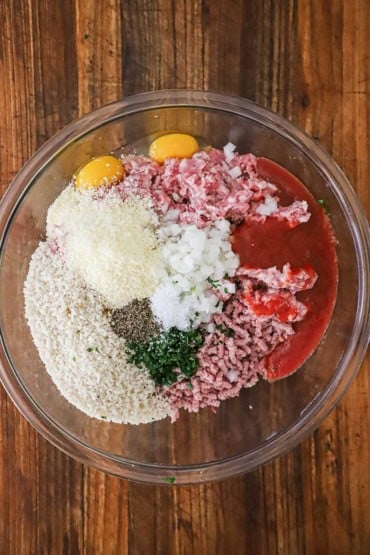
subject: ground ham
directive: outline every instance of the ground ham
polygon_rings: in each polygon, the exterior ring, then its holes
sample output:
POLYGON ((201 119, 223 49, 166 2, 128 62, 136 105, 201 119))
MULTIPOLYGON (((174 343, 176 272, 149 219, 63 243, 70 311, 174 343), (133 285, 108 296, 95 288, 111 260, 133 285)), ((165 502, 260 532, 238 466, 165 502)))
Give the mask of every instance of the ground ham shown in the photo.
POLYGON ((178 222, 198 225, 198 229, 204 227, 218 219, 225 218, 237 223, 244 219, 263 223, 268 216, 287 221, 291 227, 308 221, 310 217, 306 201, 295 201, 289 206, 280 206, 276 186, 258 176, 257 167, 257 159, 251 154, 240 155, 229 150, 225 152, 217 149, 199 151, 189 159, 169 158, 161 165, 147 157, 134 155, 124 156, 123 161, 126 177, 117 187, 117 191, 125 198, 133 194, 142 197, 149 197, 153 202, 153 206, 157 213, 163 215, 169 211, 178 211, 178 222))

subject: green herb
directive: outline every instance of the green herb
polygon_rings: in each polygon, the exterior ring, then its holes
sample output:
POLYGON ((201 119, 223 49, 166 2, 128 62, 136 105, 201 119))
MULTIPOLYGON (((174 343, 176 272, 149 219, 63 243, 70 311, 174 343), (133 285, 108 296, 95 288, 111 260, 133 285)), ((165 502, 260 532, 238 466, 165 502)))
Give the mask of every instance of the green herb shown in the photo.
POLYGON ((187 385, 188 389, 192 390, 193 388, 193 386, 191 382, 188 382, 187 385))
POLYGON ((215 325, 216 329, 222 333, 227 337, 232 337, 234 333, 232 329, 228 328, 225 327, 219 324, 215 325))
POLYGON ((176 480, 176 478, 172 476, 166 476, 168 477, 163 477, 162 481, 169 484, 174 484, 176 480))
POLYGON ((100 353, 99 349, 98 348, 97 346, 95 349, 96 352, 100 353))
POLYGON ((196 286, 193 286, 191 289, 191 293, 195 294, 196 290, 196 286))
POLYGON ((229 280, 230 278, 228 273, 225 273, 224 279, 225 279, 229 280))
POLYGON ((212 278, 208 277, 207 280, 213 288, 218 288, 220 285, 220 281, 218 280, 213 280, 212 278))
POLYGON ((93 350, 93 348, 92 347, 88 347, 87 350, 87 352, 92 352, 93 350))
POLYGON ((105 415, 101 415, 101 419, 105 419, 106 421, 107 417, 105 415))
POLYGON ((195 313, 196 318, 197 317, 198 317, 200 313, 197 311, 195 313))
POLYGON ((229 291, 225 286, 224 291, 224 293, 228 294, 229 292, 229 291))
POLYGON ((85 33, 83 38, 86 40, 91 36, 87 33, 85 33))
POLYGON ((72 359, 75 363, 76 361, 76 357, 74 356, 73 355, 72 359))
POLYGON ((196 371, 199 365, 199 361, 196 354, 203 343, 203 336, 199 331, 194 329, 183 331, 176 328, 170 328, 169 330, 143 343, 127 343, 127 348, 128 362, 132 363, 139 367, 146 367, 155 383, 160 386, 168 386, 177 381, 180 373, 187 378, 191 378, 196 371))
POLYGON ((328 216, 330 216, 330 213, 328 209, 325 204, 323 199, 317 199, 317 203, 323 208, 328 216))

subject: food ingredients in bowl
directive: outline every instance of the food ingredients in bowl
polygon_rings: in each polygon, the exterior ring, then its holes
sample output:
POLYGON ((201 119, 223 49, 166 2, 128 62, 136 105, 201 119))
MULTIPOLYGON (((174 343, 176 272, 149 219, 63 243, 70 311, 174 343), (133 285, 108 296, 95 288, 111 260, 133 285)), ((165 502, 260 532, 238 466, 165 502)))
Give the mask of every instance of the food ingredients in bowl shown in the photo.
POLYGON ((191 135, 180 133, 173 133, 171 134, 166 134, 159 137, 151 143, 149 151, 149 156, 159 163, 163 163, 167 158, 189 158, 199 150, 199 146, 197 140, 191 135))
POLYGON ((160 236, 163 241, 162 255, 166 274, 150 299, 153 313, 164 329, 175 327, 181 330, 185 330, 192 326, 196 328, 203 323, 208 323, 215 312, 222 312, 224 302, 235 292, 235 284, 229 280, 234 276, 239 263, 239 258, 232 250, 229 239, 230 233, 230 222, 221 219, 206 228, 199 229, 193 224, 166 223, 160 230, 160 236))
POLYGON ((159 276, 161 269, 161 255, 160 246, 157 236, 158 219, 151 207, 150 200, 133 197, 123 203, 113 189, 96 195, 89 191, 79 191, 71 183, 61 194, 49 209, 47 219, 47 233, 55 248, 61 252, 68 266, 74 269, 87 285, 104 296, 109 308, 118 308, 135 299, 143 299, 151 295, 159 283, 159 276))
POLYGON ((116 159, 122 167, 122 173, 94 174, 93 160, 86 165, 49 208, 47 222, 47 240, 41 243, 32 258, 25 286, 26 314, 36 346, 48 372, 61 392, 72 404, 91 416, 115 422, 144 423, 170 416, 174 422, 180 415, 180 409, 195 412, 204 407, 217 408, 222 401, 238 395, 242 388, 251 387, 261 379, 272 380, 286 376, 300 367, 319 342, 329 322, 335 301, 337 277, 335 244, 329 220, 325 212, 300 182, 281 168, 251 154, 239 155, 230 142, 221 150, 211 148, 201 151, 195 138, 180 134, 168 134, 154 141, 147 156, 132 154, 116 159))
POLYGON ((129 362, 135 363, 138 367, 146 367, 155 383, 160 386, 169 385, 176 382, 182 378, 186 379, 192 377, 200 364, 196 355, 199 348, 203 343, 203 337, 201 331, 193 329, 183 331, 173 328, 142 344, 138 343, 128 343, 127 348, 129 362))
POLYGON ((124 176, 124 172, 122 164, 120 160, 113 156, 108 155, 95 158, 85 165, 77 174, 75 181, 75 186, 80 189, 98 188, 107 185, 111 185, 122 180, 124 176))
POLYGON ((171 413, 170 402, 156 390, 156 386, 149 373, 130 364, 125 355, 126 341, 115 334, 111 328, 104 301, 100 295, 88 288, 75 271, 69 268, 61 256, 52 252, 49 242, 42 242, 32 257, 25 286, 26 314, 31 327, 34 341, 49 374, 60 391, 68 401, 89 416, 115 422, 144 423, 163 418, 171 413))
POLYGON ((114 332, 119 336, 124 338, 129 342, 142 343, 158 335, 160 331, 160 327, 152 312, 149 299, 139 300, 135 299, 123 307, 112 311, 110 317, 110 324, 114 332))

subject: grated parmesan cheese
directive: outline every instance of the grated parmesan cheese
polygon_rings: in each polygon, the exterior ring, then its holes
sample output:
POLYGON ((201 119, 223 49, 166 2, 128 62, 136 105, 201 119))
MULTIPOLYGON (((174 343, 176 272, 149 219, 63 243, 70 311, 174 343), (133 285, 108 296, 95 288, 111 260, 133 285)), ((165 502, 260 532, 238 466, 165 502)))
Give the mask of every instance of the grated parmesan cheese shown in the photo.
POLYGON ((47 220, 47 235, 50 242, 56 238, 61 245, 61 250, 69 267, 73 268, 88 286, 100 293, 105 299, 110 308, 120 308, 134 299, 142 299, 150 296, 156 288, 161 267, 161 256, 156 234, 158 223, 157 217, 150 207, 150 201, 132 197, 123 202, 118 195, 111 191, 100 198, 88 191, 82 192, 69 185, 49 208, 47 220))

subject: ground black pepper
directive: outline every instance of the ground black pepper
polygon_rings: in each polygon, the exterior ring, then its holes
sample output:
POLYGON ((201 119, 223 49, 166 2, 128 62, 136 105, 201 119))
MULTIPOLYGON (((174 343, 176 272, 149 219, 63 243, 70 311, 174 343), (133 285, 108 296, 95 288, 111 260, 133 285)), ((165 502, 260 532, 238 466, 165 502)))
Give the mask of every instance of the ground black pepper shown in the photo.
POLYGON ((159 334, 161 330, 152 313, 149 299, 134 300, 123 308, 112 310, 110 317, 110 324, 114 332, 119 336, 124 338, 129 342, 142 343, 159 334))

